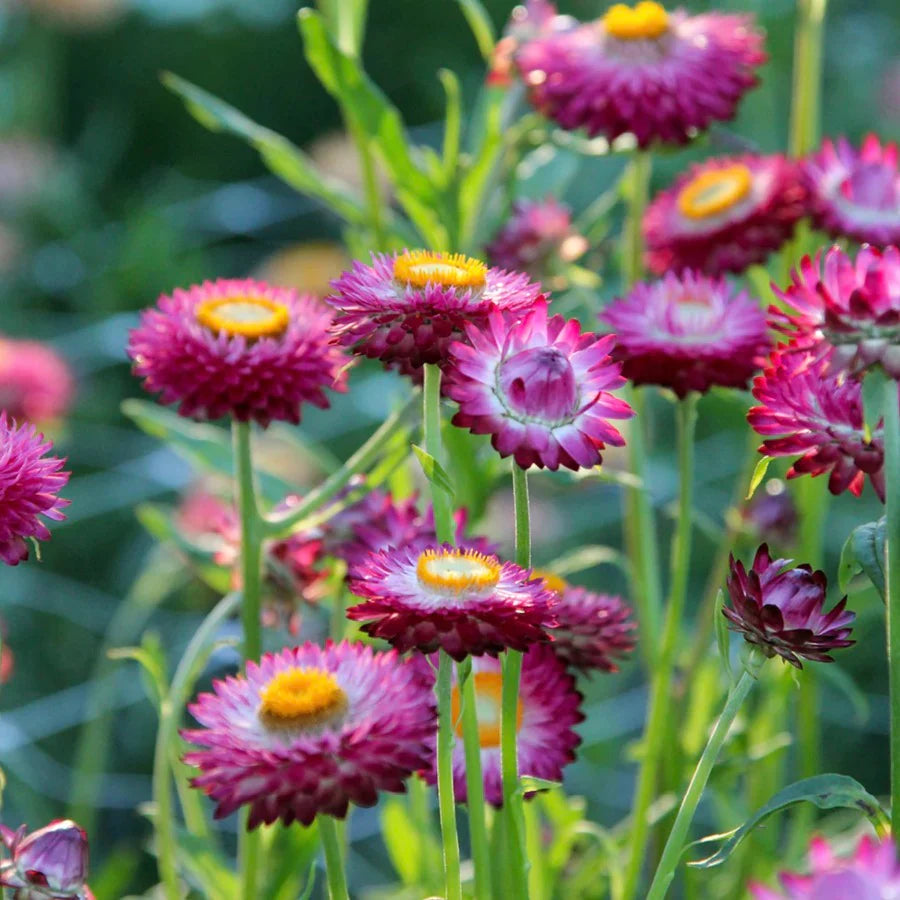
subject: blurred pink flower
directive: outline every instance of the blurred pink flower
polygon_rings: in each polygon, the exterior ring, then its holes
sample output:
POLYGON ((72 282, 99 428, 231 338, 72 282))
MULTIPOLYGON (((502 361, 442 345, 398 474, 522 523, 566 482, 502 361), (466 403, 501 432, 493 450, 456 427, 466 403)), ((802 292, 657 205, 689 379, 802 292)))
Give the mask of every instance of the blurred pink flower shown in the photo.
POLYGON ((71 404, 74 392, 74 377, 67 363, 57 352, 47 345, 33 341, 20 341, 0 336, 0 408, 6 411, 9 416, 20 421, 26 420, 37 424, 57 419, 65 415, 71 404))

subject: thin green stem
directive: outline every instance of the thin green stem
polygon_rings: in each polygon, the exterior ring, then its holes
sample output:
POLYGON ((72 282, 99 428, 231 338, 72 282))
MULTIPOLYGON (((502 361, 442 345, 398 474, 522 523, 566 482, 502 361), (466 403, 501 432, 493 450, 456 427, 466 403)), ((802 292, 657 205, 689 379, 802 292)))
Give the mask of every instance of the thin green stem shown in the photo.
POLYGON ((513 460, 512 467, 512 473, 514 500, 515 528, 515 563, 523 568, 531 568, 531 539, 529 491, 527 479, 527 472, 521 468, 513 460))
POLYGON ((438 715, 437 759, 439 808, 443 850, 446 900, 461 900, 462 895, 460 869, 460 855, 456 823, 452 760, 453 752, 452 691, 452 659, 444 650, 440 650, 436 688, 438 715))
POLYGON ((884 464, 886 500, 885 521, 885 571, 887 634, 887 652, 889 667, 891 804, 892 822, 900 822, 900 414, 898 410, 898 383, 887 377, 883 386, 884 443, 885 460, 884 464))
POLYGON ((754 675, 745 670, 728 695, 725 706, 701 755, 680 806, 647 895, 647 900, 663 900, 673 878, 682 853, 693 817, 725 740, 740 708, 756 680, 754 675))
POLYGON ((477 697, 474 675, 472 671, 471 658, 457 665, 457 684, 461 694, 462 725, 465 757, 467 800, 474 874, 476 900, 491 900, 490 850, 486 822, 484 787, 481 760, 481 746, 477 714, 477 697))
POLYGON ((689 571, 692 527, 693 465, 694 435, 697 415, 696 394, 690 394, 678 404, 678 434, 679 496, 676 528, 672 543, 670 588, 665 622, 651 689, 647 722, 644 733, 644 755, 638 779, 633 807, 629 857, 625 879, 624 897, 628 900, 636 896, 642 865, 645 859, 649 832, 648 811, 654 796, 667 730, 668 718, 671 712, 670 693, 676 650, 681 632, 689 571))
POLYGON ((169 750, 167 736, 163 732, 165 723, 174 718, 170 698, 162 698, 160 709, 160 723, 155 748, 153 766, 153 798, 157 813, 154 822, 156 837, 156 850, 157 866, 164 896, 168 900, 178 900, 181 896, 181 888, 177 870, 177 850, 171 777, 169 766, 169 750))
POLYGON ((789 151, 792 156, 799 157, 813 150, 818 143, 820 124, 820 104, 822 73, 822 51, 827 0, 797 0, 797 9, 795 31, 791 114, 789 138, 789 151))
MULTIPOLYGON (((442 465, 441 408, 441 370, 437 365, 427 364, 424 368, 423 407, 424 442, 427 453, 438 463, 442 465)), ((432 502, 434 509, 435 530, 439 543, 452 543, 454 539, 454 529, 449 495, 433 481, 431 485, 432 502)))
POLYGON ((325 856, 329 896, 331 900, 349 900, 349 895, 346 878, 341 842, 335 820, 330 816, 323 814, 317 817, 319 833, 325 856))
POLYGON ((652 158, 649 152, 637 149, 630 162, 628 176, 626 184, 628 192, 624 235, 622 268, 626 287, 630 287, 642 278, 644 271, 642 222, 649 196, 649 187, 652 168, 652 158))

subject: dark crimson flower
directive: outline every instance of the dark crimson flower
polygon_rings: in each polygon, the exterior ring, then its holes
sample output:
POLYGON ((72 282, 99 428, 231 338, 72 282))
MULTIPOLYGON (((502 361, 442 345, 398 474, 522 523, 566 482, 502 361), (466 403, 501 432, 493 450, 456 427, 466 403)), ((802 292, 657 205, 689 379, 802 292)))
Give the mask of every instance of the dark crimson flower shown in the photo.
POLYGON ((616 331, 616 345, 612 357, 621 361, 623 374, 637 385, 654 384, 670 388, 681 398, 691 391, 705 392, 714 386, 743 388, 759 366, 758 360, 767 352, 770 346, 765 316, 755 301, 744 290, 737 293, 723 280, 685 271, 680 277, 672 272, 656 282, 636 284, 629 295, 612 303, 599 316, 616 331))
POLYGON ((643 223, 649 269, 659 275, 672 271, 695 270, 710 275, 744 272, 751 264, 764 262, 770 253, 781 247, 793 232, 796 222, 806 214, 806 192, 800 181, 797 166, 781 155, 762 156, 745 155, 734 157, 719 157, 694 166, 676 180, 672 187, 659 193, 647 210, 643 223))
POLYGON ((346 610, 349 619, 362 622, 363 632, 388 641, 402 653, 413 648, 427 654, 441 648, 458 661, 469 655, 494 654, 508 648, 524 650, 532 643, 547 640, 547 629, 554 625, 555 596, 521 567, 475 551, 443 545, 417 552, 403 547, 373 554, 350 573, 350 590, 365 601, 346 610))
POLYGON ((449 343, 462 337, 464 323, 481 321, 494 310, 524 313, 541 295, 540 286, 530 281, 526 275, 488 267, 481 261, 460 255, 417 250, 395 255, 373 255, 371 267, 359 262, 333 283, 334 293, 326 299, 337 310, 333 330, 342 343, 358 354, 378 359, 410 375, 424 364, 443 363, 449 343))
POLYGON ((774 457, 800 455, 786 475, 790 479, 803 474, 818 475, 830 471, 829 490, 835 495, 847 490, 857 496, 861 494, 867 474, 879 497, 884 500, 883 447, 883 424, 880 419, 870 435, 864 423, 861 382, 844 371, 835 370, 828 356, 815 353, 782 352, 773 354, 768 366, 754 381, 752 392, 761 405, 749 409, 748 422, 759 434, 767 436, 760 449, 761 453, 774 457))
POLYGON ((88 840, 85 831, 71 820, 57 820, 29 834, 23 824, 16 832, 0 824, 0 834, 12 857, 0 863, 0 885, 14 889, 13 897, 17 900, 93 900, 93 895, 85 883, 88 870, 88 840))
POLYGON ((28 540, 49 540, 51 534, 41 517, 57 521, 65 519, 61 511, 70 501, 59 498, 58 493, 68 481, 69 473, 61 470, 66 460, 46 455, 53 447, 30 423, 19 426, 0 410, 0 560, 9 565, 15 565, 28 558, 28 540))
POLYGON ((310 296, 302 296, 289 289, 272 287, 259 281, 221 279, 160 296, 157 308, 143 311, 140 326, 131 332, 128 351, 146 390, 161 393, 161 403, 179 403, 179 414, 200 419, 216 419, 228 415, 239 421, 255 421, 266 428, 273 419, 299 423, 304 402, 326 409, 330 405, 323 389, 345 390, 347 359, 330 341, 331 316, 326 306, 310 296))
POLYGON ((779 876, 782 890, 771 889, 759 884, 750 884, 750 892, 755 900, 887 900, 900 896, 900 864, 897 860, 897 848, 891 838, 880 842, 868 834, 860 839, 854 854, 849 857, 836 857, 827 842, 821 837, 812 838, 809 855, 810 864, 808 874, 782 872, 779 876))
POLYGON ((792 273, 792 283, 783 291, 775 288, 775 292, 789 308, 788 312, 771 305, 769 311, 772 326, 792 338, 788 349, 804 351, 816 347, 827 350, 829 345, 835 349, 830 358, 834 368, 849 368, 853 374, 879 362, 890 377, 900 379, 900 248, 888 247, 884 251, 864 245, 854 260, 837 246, 816 255, 814 262, 807 255, 792 273))
POLYGON ((827 585, 826 575, 805 564, 791 569, 791 559, 770 559, 768 545, 764 544, 758 549, 751 569, 747 572, 742 563, 730 557, 730 574, 726 582, 732 607, 724 606, 722 610, 732 630, 740 632, 748 642, 759 647, 770 659, 777 654, 793 666, 802 668, 801 659, 832 663, 828 651, 853 645, 854 641, 848 639, 855 613, 845 610, 846 596, 826 614, 823 610, 827 585))
POLYGON ((557 22, 551 33, 541 33, 521 46, 514 57, 535 107, 568 130, 584 127, 591 136, 602 135, 611 140, 629 132, 642 148, 657 140, 669 143, 683 143, 712 122, 731 119, 743 94, 757 83, 756 69, 765 61, 762 34, 753 27, 751 17, 713 13, 690 17, 683 9, 669 13, 658 3, 644 1, 631 8, 624 4, 615 4, 597 21, 582 24, 574 20, 557 22))
POLYGON ((819 152, 810 156, 804 164, 804 174, 810 193, 810 205, 815 226, 835 237, 849 237, 859 242, 884 246, 900 242, 900 171, 898 167, 898 146, 894 143, 881 144, 877 135, 869 134, 858 151, 843 136, 835 142, 825 139, 819 152))
POLYGON ((436 712, 432 687, 419 666, 400 660, 395 652, 376 653, 366 645, 328 642, 324 648, 308 643, 300 647, 264 654, 259 663, 247 662, 245 674, 214 682, 213 693, 204 693, 188 708, 203 727, 182 732, 188 742, 206 749, 188 752, 184 760, 202 771, 191 783, 216 801, 216 817, 226 816, 245 804, 250 806, 248 828, 281 820, 286 826, 296 820, 308 826, 319 813, 344 818, 350 803, 373 807, 379 791, 404 792, 407 777, 430 764, 436 728, 436 712))
MULTIPOLYGON (((581 740, 572 728, 585 718, 581 710, 582 695, 576 690, 574 679, 548 645, 534 645, 524 654, 518 708, 517 737, 518 767, 520 775, 561 782, 564 768, 575 759, 575 749, 581 740)), ((485 800, 499 809, 503 802, 500 741, 502 682, 500 661, 489 657, 472 659, 472 676, 476 691, 485 800)), ((461 701, 455 671, 452 701, 452 717, 457 726, 458 739, 455 743, 453 755, 454 794, 458 803, 465 803, 467 796, 465 755, 460 717, 461 701)), ((431 765, 423 773, 429 784, 436 784, 436 757, 432 757, 431 765)))
POLYGON ((625 441, 609 419, 627 419, 634 415, 630 405, 609 393, 624 384, 619 367, 608 355, 614 337, 581 332, 579 321, 556 316, 548 318, 546 302, 540 301, 522 321, 513 324, 496 312, 482 326, 468 325, 466 331, 469 343, 453 343, 445 393, 460 404, 452 423, 478 434, 491 434, 493 447, 503 456, 512 456, 520 467, 538 466, 556 470, 561 465, 575 470, 599 465, 605 445, 622 446, 625 441))
POLYGON ((58 353, 47 345, 33 341, 20 341, 0 337, 0 410, 5 410, 8 416, 19 421, 40 423, 60 418, 68 411, 74 392, 74 378, 68 365, 58 353))

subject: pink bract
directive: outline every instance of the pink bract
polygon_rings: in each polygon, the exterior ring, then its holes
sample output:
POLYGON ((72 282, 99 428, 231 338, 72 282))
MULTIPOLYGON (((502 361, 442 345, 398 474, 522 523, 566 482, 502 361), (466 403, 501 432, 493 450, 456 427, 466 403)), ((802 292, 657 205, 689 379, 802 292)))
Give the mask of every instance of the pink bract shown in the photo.
POLYGON ((87 835, 81 827, 71 820, 57 820, 29 834, 24 824, 15 832, 4 826, 0 826, 3 842, 11 854, 11 858, 0 863, 0 885, 13 889, 15 899, 36 900, 56 898, 60 900, 93 900, 93 895, 84 882, 87 877, 89 852, 87 835))
POLYGON ((60 418, 65 415, 71 404, 74 392, 74 378, 68 365, 62 357, 48 345, 33 341, 20 341, 0 337, 0 409, 5 410, 8 416, 19 421, 39 423, 60 418))

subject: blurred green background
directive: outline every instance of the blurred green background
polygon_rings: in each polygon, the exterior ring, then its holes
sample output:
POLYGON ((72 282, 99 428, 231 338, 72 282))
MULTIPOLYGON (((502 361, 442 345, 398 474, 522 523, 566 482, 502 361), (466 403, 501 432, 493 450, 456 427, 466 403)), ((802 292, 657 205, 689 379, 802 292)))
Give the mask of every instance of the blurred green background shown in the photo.
MULTIPOLYGON (((129 591, 174 661, 215 596, 189 573, 174 547, 158 549, 134 516, 136 503, 172 499, 193 480, 187 463, 132 426, 119 410, 123 398, 141 396, 124 354, 127 329, 159 293, 198 279, 264 272, 269 278, 319 290, 341 267, 337 219, 264 172, 255 153, 235 140, 205 132, 159 82, 159 72, 171 69, 307 148, 321 166, 353 181, 356 169, 337 111, 306 65, 294 22, 295 0, 0 0, 0 334, 48 341, 66 357, 79 377, 76 407, 53 436, 73 471, 68 518, 45 547, 43 560, 0 572, 0 605, 16 670, 0 696, 0 762, 7 776, 2 815, 5 824, 37 826, 72 810, 74 764, 79 728, 102 713, 110 716, 109 759, 85 789, 99 798, 89 820, 98 898, 140 893, 154 882, 154 865, 144 848, 151 829, 136 809, 149 798, 155 718, 133 664, 104 665, 102 637, 129 591), (87 701, 99 665, 103 681, 100 707, 87 701)), ((417 142, 438 144, 444 97, 436 73, 443 66, 459 73, 467 99, 474 97, 484 77, 483 63, 457 4, 451 0, 372 0, 364 52, 365 67, 402 112, 417 142)), ((893 0, 834 0, 829 4, 823 102, 824 132, 858 138, 870 129, 895 139, 900 131, 900 6, 893 0)), ((859 645, 840 659, 857 688, 839 676, 824 683, 825 768, 859 776, 874 793, 886 790, 887 718, 879 600, 860 594, 859 645)), ((637 664, 630 662, 622 673, 588 684, 589 713, 581 756, 568 772, 567 789, 587 798, 593 819, 609 826, 626 814, 633 789, 627 749, 641 728, 645 691, 637 664)), ((736 121, 699 146, 666 155, 655 168, 654 185, 663 186, 691 159, 744 146, 770 151, 783 149, 787 135, 794 6, 791 0, 688 4, 689 9, 726 8, 754 11, 767 31, 770 61, 736 121)), ((691 595, 699 598, 746 444, 746 395, 711 395, 701 406, 697 537, 691 595)), ((534 480, 539 513, 535 561, 545 563, 583 544, 619 545, 619 488, 610 483, 541 475, 534 480)), ((405 385, 374 367, 360 367, 332 411, 305 416, 302 435, 342 458, 381 420, 405 385)), ((538 195, 552 189, 579 212, 615 181, 622 161, 560 155, 547 161, 524 187, 538 195)), ((377 814, 366 811, 354 821, 352 866, 356 883, 388 884, 393 876, 376 833, 377 814)), ((665 535, 675 486, 666 406, 661 405, 652 448, 651 487, 665 535)), ((844 497, 832 503, 826 533, 831 580, 843 540, 853 525, 876 517, 877 506, 868 488, 863 502, 844 497)), ((498 540, 509 541, 509 502, 500 483, 484 525, 498 540)), ((623 589, 615 569, 599 566, 575 579, 610 590, 623 589)), ((560 9, 585 19, 599 13, 603 3, 563 2, 560 9)), ((603 287, 596 296, 572 295, 571 309, 599 308, 611 292, 603 287)), ((117 626, 124 643, 134 642, 144 623, 141 613, 117 626)), ((485 2, 499 30, 511 10, 505 0, 485 2)), ((591 262, 602 270, 609 260, 603 249, 591 262)), ((315 478, 315 463, 304 462, 303 477, 315 478)))

